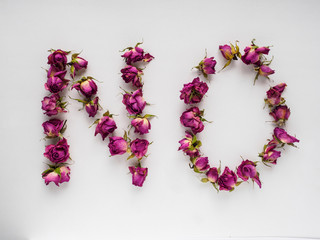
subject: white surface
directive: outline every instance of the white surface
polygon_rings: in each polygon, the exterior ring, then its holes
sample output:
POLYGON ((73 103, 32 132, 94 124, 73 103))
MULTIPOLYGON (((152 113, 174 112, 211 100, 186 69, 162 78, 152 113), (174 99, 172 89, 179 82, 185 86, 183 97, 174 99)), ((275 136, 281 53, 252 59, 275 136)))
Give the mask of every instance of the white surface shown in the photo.
MULTIPOLYGON (((210 239, 214 237, 238 237, 255 236, 320 237, 320 196, 318 138, 320 128, 319 89, 319 42, 320 1, 89 1, 11 1, 1 0, 0 4, 1 88, 1 115, 0 234, 0 239, 210 239), (177 149, 184 132, 178 118, 185 107, 178 97, 183 84, 193 79, 198 74, 189 70, 204 57, 205 49, 218 60, 217 70, 223 66, 224 61, 218 52, 218 45, 239 40, 242 51, 253 37, 258 45, 274 45, 270 53, 275 57, 271 66, 277 71, 272 77, 276 84, 284 81, 289 85, 284 94, 292 113, 287 125, 288 132, 297 136, 301 141, 297 149, 287 147, 277 165, 271 168, 260 166, 262 189, 244 183, 232 193, 218 193, 208 184, 203 184, 189 168, 187 158, 177 149), (41 67, 47 68, 47 50, 51 48, 79 51, 83 50, 82 56, 90 61, 87 73, 104 82, 99 85, 99 95, 105 108, 116 114, 120 132, 129 122, 123 118, 125 111, 121 101, 119 85, 122 81, 119 72, 124 65, 118 51, 144 39, 144 48, 156 57, 145 69, 145 97, 152 105, 146 110, 160 118, 152 120, 152 131, 148 138, 155 142, 150 147, 150 156, 143 164, 149 168, 149 175, 142 189, 132 186, 127 162, 121 157, 110 158, 106 144, 100 137, 94 137, 94 128, 87 128, 92 122, 83 111, 76 111, 82 105, 73 102, 69 105, 67 138, 71 146, 71 153, 74 163, 71 167, 71 181, 58 188, 53 185, 45 186, 40 175, 45 167, 43 153, 46 142, 40 140, 43 136, 41 124, 44 120, 40 102, 46 93, 43 87, 47 77, 41 67)), ((206 118, 213 121, 200 136, 204 145, 203 150, 209 157, 212 164, 228 165, 233 168, 241 161, 240 156, 255 160, 273 129, 266 109, 263 109, 263 99, 270 83, 262 79, 253 87, 254 72, 239 61, 231 64, 229 68, 213 77, 208 94, 202 106, 206 108, 206 118)))

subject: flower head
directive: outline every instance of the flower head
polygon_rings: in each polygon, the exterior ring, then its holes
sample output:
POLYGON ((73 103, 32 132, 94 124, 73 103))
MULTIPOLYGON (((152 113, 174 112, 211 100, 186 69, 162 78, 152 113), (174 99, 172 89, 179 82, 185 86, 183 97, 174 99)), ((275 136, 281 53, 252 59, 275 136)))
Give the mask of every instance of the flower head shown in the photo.
POLYGON ((131 166, 130 165, 129 170, 132 175, 132 184, 139 187, 142 187, 148 173, 148 168, 144 168, 131 166))
POLYGON ((60 98, 59 94, 53 94, 50 96, 44 97, 44 99, 42 101, 42 108, 45 112, 43 113, 46 114, 48 116, 52 116, 62 112, 66 112, 65 109, 66 103, 61 102, 61 98, 60 98))
POLYGON ((83 77, 83 78, 74 84, 71 89, 75 88, 77 90, 81 92, 85 97, 89 98, 97 93, 97 86, 92 77, 83 77))
POLYGON ((294 137, 289 135, 284 129, 276 127, 274 130, 274 136, 279 143, 287 144, 291 144, 291 145, 296 142, 300 142, 299 141, 298 139, 294 137))
POLYGON ((63 138, 54 145, 55 144, 48 145, 45 147, 45 151, 44 156, 54 163, 61 163, 66 162, 69 158, 69 146, 66 139, 64 138, 63 138))
POLYGON ((52 93, 57 93, 61 91, 65 88, 67 87, 69 80, 65 79, 66 71, 61 71, 53 74, 53 76, 48 77, 47 82, 46 84, 45 82, 45 89, 51 92, 52 93))
POLYGON ((197 157, 194 161, 194 166, 195 170, 199 172, 203 172, 209 169, 210 167, 210 165, 208 163, 208 157, 197 157))
POLYGON ((85 104, 85 108, 86 110, 89 115, 89 117, 94 117, 96 114, 99 108, 99 97, 95 97, 94 99, 85 104))
POLYGON ((231 191, 233 190, 235 186, 237 181, 237 177, 236 174, 227 167, 225 167, 224 171, 220 176, 218 179, 219 190, 224 190, 231 191))
POLYGON ((112 136, 114 137, 109 137, 109 141, 110 140, 108 145, 110 153, 112 156, 117 155, 121 155, 127 152, 128 145, 126 140, 124 138, 116 136, 112 136))
POLYGON ((132 154, 133 154, 139 159, 140 159, 146 155, 148 149, 149 143, 149 141, 145 139, 140 139, 138 138, 136 139, 130 143, 130 147, 132 154))
POLYGON ((187 84, 184 84, 184 86, 182 90, 180 91, 181 93, 180 98, 182 101, 183 99, 186 104, 190 104, 199 103, 202 99, 205 94, 208 90, 208 87, 206 83, 200 81, 199 77, 198 77, 194 79, 193 80, 193 81, 187 84))
POLYGON ((55 167, 57 168, 51 167, 43 172, 42 174, 42 178, 45 180, 45 184, 47 185, 51 182, 53 182, 58 186, 60 185, 58 184, 65 182, 69 182, 70 178, 70 168, 67 166, 63 166, 59 167, 55 167))
POLYGON ((209 169, 206 173, 207 178, 210 182, 215 183, 217 182, 219 176, 218 169, 214 167, 213 167, 209 169))
POLYGON ((61 132, 64 125, 64 121, 62 121, 58 119, 50 119, 42 124, 44 130, 44 134, 48 137, 50 138, 59 137, 61 132))
POLYGON ((201 116, 202 116, 202 112, 200 111, 198 107, 191 107, 193 108, 188 109, 181 114, 180 120, 181 124, 186 127, 190 127, 193 133, 196 134, 200 132, 204 129, 204 127, 201 116))
POLYGON ((116 124, 113 118, 112 119, 112 115, 104 114, 105 115, 101 118, 99 120, 96 127, 95 132, 95 136, 98 134, 100 134, 103 140, 111 133, 117 128, 116 124))
POLYGON ((68 52, 64 51, 60 49, 53 51, 48 57, 48 64, 49 64, 57 71, 64 71, 66 67, 67 62, 67 58, 68 52))
POLYGON ((123 99, 122 102, 126 107, 127 110, 129 114, 133 114, 138 115, 136 114, 141 114, 146 105, 146 102, 143 97, 142 90, 143 89, 139 89, 137 90, 131 94, 127 93, 123 95, 123 99))
POLYGON ((134 133, 139 133, 141 135, 148 133, 151 128, 151 125, 149 120, 147 119, 149 118, 143 117, 144 118, 136 117, 138 118, 134 118, 131 122, 131 124, 135 129, 134 133))
POLYGON ((285 105, 280 105, 276 107, 275 107, 270 114, 274 119, 275 122, 281 126, 289 118, 290 114, 290 109, 285 105))
POLYGON ((285 83, 281 83, 275 86, 270 88, 267 92, 267 99, 266 97, 265 101, 270 107, 279 105, 282 102, 284 102, 284 100, 285 99, 281 98, 281 95, 287 85, 285 83))
POLYGON ((250 178, 255 182, 257 183, 260 188, 261 188, 261 182, 259 178, 259 174, 256 169, 256 163, 253 162, 248 160, 244 160, 238 167, 237 169, 237 173, 238 177, 242 179, 243 181, 247 181, 250 178))

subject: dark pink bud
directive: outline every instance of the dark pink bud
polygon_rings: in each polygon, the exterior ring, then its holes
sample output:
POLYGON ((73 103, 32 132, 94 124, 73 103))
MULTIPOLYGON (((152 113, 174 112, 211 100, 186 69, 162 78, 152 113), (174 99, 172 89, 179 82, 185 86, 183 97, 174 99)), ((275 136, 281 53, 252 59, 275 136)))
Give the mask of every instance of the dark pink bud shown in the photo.
POLYGON ((237 177, 236 174, 227 167, 225 167, 223 174, 221 174, 217 181, 219 186, 219 190, 225 190, 229 191, 233 190, 235 186, 237 181, 237 177))
POLYGON ((209 164, 208 163, 208 157, 197 157, 194 161, 194 167, 200 172, 206 171, 206 170, 210 168, 209 164))
POLYGON ((129 65, 122 69, 121 70, 123 80, 127 83, 132 82, 133 85, 139 88, 143 86, 141 82, 141 75, 143 75, 143 74, 142 70, 136 67, 129 65))
POLYGON ((182 101, 183 99, 186 104, 190 104, 199 103, 202 99, 204 95, 208 90, 208 87, 206 83, 200 81, 199 77, 198 77, 194 79, 193 80, 193 81, 184 85, 183 89, 179 92, 181 92, 180 98, 182 101))
POLYGON ((132 184, 136 186, 142 187, 148 173, 148 168, 144 168, 131 166, 129 168, 130 172, 132 175, 132 184))
POLYGON ((206 173, 207 178, 210 182, 214 183, 217 182, 219 176, 217 168, 213 167, 209 169, 206 173))
POLYGON ((292 144, 296 142, 300 142, 299 141, 298 139, 294 137, 289 135, 284 129, 276 127, 274 130, 274 135, 279 142, 280 140, 280 143, 292 144))
POLYGON ((103 140, 111 133, 117 128, 115 121, 111 117, 107 116, 103 116, 99 121, 96 127, 95 133, 95 137, 98 134, 100 134, 103 140))
POLYGON ((138 138, 136 139, 130 143, 130 148, 132 153, 139 159, 146 155, 148 149, 149 143, 147 140, 143 139, 140 139, 138 138))
POLYGON ((42 101, 42 109, 46 112, 43 114, 46 114, 48 116, 52 116, 57 114, 61 112, 66 112, 64 109, 64 105, 65 104, 61 103, 59 94, 54 94, 48 97, 44 97, 44 98, 42 101))
POLYGON ((57 137, 59 136, 64 124, 64 122, 58 119, 50 119, 42 124, 44 130, 44 134, 48 136, 46 137, 52 138, 57 137))
POLYGON ((87 62, 86 60, 82 58, 77 56, 77 57, 72 60, 72 63, 76 71, 78 71, 82 69, 86 69, 88 64, 88 60, 87 62))
POLYGON ((258 172, 256 170, 256 164, 253 162, 248 160, 244 160, 238 167, 237 169, 237 173, 238 177, 242 179, 243 181, 247 181, 250 178, 257 183, 260 188, 261 188, 261 183, 260 181, 258 172))
POLYGON ((64 137, 63 139, 58 142, 58 143, 54 145, 55 144, 48 145, 46 146, 44 156, 54 163, 61 163, 66 162, 69 158, 69 144, 68 146, 67 141, 64 137))
POLYGON ((265 65, 261 65, 259 68, 258 73, 259 71, 259 75, 267 77, 272 74, 274 74, 275 71, 270 68, 269 66, 265 65))
POLYGON ((109 137, 109 141, 110 140, 108 145, 110 153, 112 156, 115 155, 121 155, 127 152, 127 148, 128 146, 127 141, 126 141, 121 137, 115 136, 113 137, 109 137))
POLYGON ((204 126, 200 116, 202 115, 198 107, 194 107, 192 108, 191 108, 182 113, 180 120, 181 124, 186 127, 190 127, 193 133, 196 134, 200 132, 204 129, 204 126))
POLYGON ((151 126, 150 121, 146 118, 141 118, 137 117, 139 118, 135 118, 131 121, 131 125, 135 128, 135 133, 139 133, 141 135, 148 133, 151 128, 151 126))
POLYGON ((68 182, 69 182, 70 178, 70 168, 67 166, 62 166, 60 167, 54 168, 50 168, 46 170, 42 173, 42 177, 45 181, 46 186, 47 185, 51 182, 54 182, 58 187, 59 185, 59 183, 68 182))
POLYGON ((96 114, 99 108, 99 103, 98 105, 99 97, 95 97, 95 98, 86 104, 85 107, 86 110, 89 115, 89 117, 94 117, 96 114))
POLYGON ((275 122, 280 124, 281 125, 289 118, 290 114, 290 109, 285 105, 281 105, 276 107, 275 107, 271 113, 270 111, 270 115, 274 118, 275 122))
POLYGON ((74 84, 71 89, 75 88, 77 90, 81 92, 85 97, 89 98, 97 93, 97 86, 93 79, 88 77, 89 78, 83 77, 82 79, 74 84))
POLYGON ((226 60, 232 60, 234 57, 234 52, 233 54, 231 46, 227 45, 221 45, 220 44, 219 49, 221 52, 221 53, 226 60))
POLYGON ((141 114, 146 105, 146 101, 143 98, 142 89, 139 89, 137 90, 131 94, 127 93, 123 95, 123 98, 122 103, 125 105, 128 112, 130 114, 134 115, 141 114))
POLYGON ((48 64, 49 64, 57 71, 61 71, 65 70, 67 62, 67 57, 68 53, 60 49, 58 49, 48 56, 48 64))
POLYGON ((64 78, 66 74, 66 71, 59 71, 61 72, 57 72, 52 76, 48 77, 47 82, 46 84, 45 82, 45 89, 51 92, 52 93, 57 93, 61 91, 65 88, 67 87, 69 80, 65 79, 64 78))
POLYGON ((144 59, 144 50, 142 48, 136 47, 134 48, 133 48, 124 53, 121 57, 124 57, 127 64, 130 65, 132 63, 140 61, 144 59))

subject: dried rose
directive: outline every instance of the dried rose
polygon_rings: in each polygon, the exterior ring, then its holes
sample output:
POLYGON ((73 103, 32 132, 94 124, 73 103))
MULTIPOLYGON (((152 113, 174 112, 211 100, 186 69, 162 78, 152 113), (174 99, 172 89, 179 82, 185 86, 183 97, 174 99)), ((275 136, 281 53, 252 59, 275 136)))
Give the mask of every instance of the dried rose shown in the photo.
POLYGON ((225 167, 223 174, 220 175, 217 182, 219 186, 219 190, 224 190, 231 191, 233 190, 235 186, 237 181, 237 177, 236 174, 227 167, 225 167))
POLYGON ((108 112, 104 114, 103 117, 98 120, 97 125, 95 131, 95 136, 98 134, 100 134, 103 140, 111 133, 114 132, 114 131, 117 127, 115 122, 111 115, 108 114, 108 112))
POLYGON ((208 157, 197 157, 194 161, 194 165, 195 171, 199 172, 203 172, 209 169, 210 167, 210 165, 208 163, 208 157))
POLYGON ((71 69, 70 70, 72 78, 76 77, 75 76, 76 71, 78 71, 82 69, 86 69, 88 64, 88 61, 81 57, 79 57, 79 53, 76 53, 72 55, 72 59, 69 65, 71 65, 71 69))
POLYGON ((130 48, 132 47, 126 48, 129 50, 120 57, 124 57, 127 64, 135 63, 136 62, 140 61, 144 59, 144 50, 141 48, 137 46, 134 48, 130 48))
POLYGON ((87 112, 89 115, 89 117, 94 117, 96 114, 99 108, 99 102, 98 104, 99 98, 100 97, 95 97, 94 99, 85 104, 85 108, 87 112))
POLYGON ((69 52, 66 52, 60 49, 53 51, 48 57, 48 64, 49 64, 57 71, 61 71, 65 70, 67 62, 67 56, 69 52))
POLYGON ((52 76, 48 77, 47 82, 46 84, 45 82, 45 89, 51 92, 52 93, 57 93, 61 91, 65 88, 67 87, 69 80, 68 80, 64 78, 66 74, 67 71, 59 71, 61 72, 57 72, 52 76))
POLYGON ((242 179, 243 181, 247 181, 250 178, 255 182, 257 183, 260 188, 261 188, 261 182, 259 178, 259 174, 256 169, 256 163, 253 162, 248 160, 244 160, 237 168, 237 173, 238 177, 242 179))
POLYGON ((149 143, 149 141, 145 139, 140 139, 138 138, 136 139, 130 143, 130 148, 132 153, 139 159, 146 155, 148 149, 149 143))
POLYGON ((276 107, 275 107, 269 114, 274 118, 275 122, 281 126, 289 118, 290 114, 290 109, 285 105, 280 105, 276 107))
POLYGON ((266 97, 265 101, 270 107, 274 106, 279 105, 279 104, 284 102, 284 100, 285 99, 281 98, 281 95, 287 85, 285 83, 281 83, 275 86, 270 88, 267 92, 267 99, 266 97))
POLYGON ((63 138, 54 145, 55 144, 48 145, 45 147, 45 151, 44 156, 54 163, 61 163, 66 162, 69 158, 69 146, 66 139, 64 138, 63 138))
POLYGON ((202 112, 200 111, 198 107, 193 107, 183 112, 180 118, 180 121, 182 125, 186 127, 190 127, 193 133, 196 134, 200 132, 204 129, 204 127, 201 116, 202 116, 202 112))
POLYGON ((109 141, 110 140, 108 145, 110 153, 112 156, 117 155, 121 155, 128 151, 127 150, 128 145, 126 140, 124 138, 116 136, 112 136, 114 137, 109 137, 109 141))
POLYGON ((260 59, 261 61, 261 55, 266 54, 264 55, 268 55, 270 48, 268 47, 259 47, 254 44, 254 39, 251 46, 247 46, 244 50, 244 55, 242 55, 241 59, 244 63, 248 65, 249 64, 261 65, 260 59))
POLYGON ((208 90, 208 87, 206 83, 200 81, 199 77, 193 79, 193 81, 187 84, 184 84, 184 86, 182 90, 179 92, 181 92, 180 99, 185 101, 183 102, 187 104, 199 103, 202 99, 204 95, 208 90))
POLYGON ((180 145, 178 151, 181 150, 189 156, 193 158, 199 156, 199 149, 201 146, 201 141, 198 141, 195 135, 190 134, 192 133, 186 132, 186 137, 179 141, 180 145))
POLYGON ((136 186, 142 187, 148 173, 148 168, 144 168, 131 166, 129 168, 130 172, 132 175, 132 184, 136 186))
POLYGON ((58 119, 50 119, 42 124, 44 130, 44 134, 48 137, 50 138, 59 137, 64 125, 64 121, 62 121, 58 119))
POLYGON ((92 77, 82 77, 82 79, 78 81, 73 85, 71 89, 75 88, 77 90, 81 92, 85 97, 89 98, 97 93, 97 86, 92 77))
POLYGON ((206 78, 210 74, 215 74, 215 66, 217 62, 214 59, 213 61, 214 57, 210 57, 210 58, 205 57, 199 64, 199 65, 195 67, 200 70, 206 78))
POLYGON ((59 183, 68 182, 69 182, 70 178, 70 168, 66 166, 62 166, 60 167, 54 168, 52 167, 46 170, 42 173, 42 177, 45 181, 46 186, 47 185, 51 182, 54 182, 58 187, 59 185, 59 183))
POLYGON ((206 174, 208 181, 213 182, 211 183, 216 183, 217 181, 219 176, 218 169, 214 167, 210 168, 206 173, 206 174))
POLYGON ((121 69, 122 77, 123 80, 127 83, 132 82, 133 85, 139 88, 143 86, 141 82, 141 75, 143 75, 143 74, 142 70, 136 67, 129 65, 128 64, 125 68, 121 69))
POLYGON ((146 53, 143 58, 144 63, 145 62, 149 62, 155 58, 151 55, 152 54, 146 53))
POLYGON ((146 102, 143 97, 142 90, 143 89, 139 89, 137 90, 131 94, 127 93, 123 95, 123 99, 122 102, 126 107, 127 110, 129 114, 141 114, 146 105, 146 102))
POLYGON ((228 60, 227 62, 222 69, 226 68, 231 62, 232 60, 236 60, 238 59, 237 57, 241 58, 241 54, 240 54, 238 45, 237 44, 238 41, 236 41, 235 47, 233 44, 227 45, 221 45, 219 46, 219 50, 220 50, 223 57, 227 60, 228 60))
POLYGON ((47 112, 43 113, 46 114, 48 116, 52 116, 62 112, 66 112, 65 109, 66 104, 65 102, 61 102, 61 98, 60 98, 59 94, 54 94, 48 97, 44 97, 44 98, 42 101, 42 109, 47 112))
POLYGON ((280 143, 288 144, 293 145, 293 143, 298 142, 300 141, 298 139, 294 137, 289 135, 284 129, 276 127, 274 130, 274 135, 277 141, 280 143))
POLYGON ((149 118, 143 117, 144 118, 136 117, 138 118, 134 118, 131 122, 131 124, 135 129, 134 133, 139 133, 141 135, 148 133, 151 128, 151 125, 149 120, 147 119, 149 118))
POLYGON ((268 76, 275 73, 275 71, 271 69, 268 65, 263 65, 259 66, 258 70, 258 74, 261 76, 269 77, 268 76))
POLYGON ((270 142, 264 146, 263 152, 258 155, 262 158, 263 163, 264 162, 265 162, 273 164, 277 164, 277 159, 282 156, 280 151, 276 151, 275 149, 277 146, 277 144, 274 144, 272 140, 271 142, 270 142))

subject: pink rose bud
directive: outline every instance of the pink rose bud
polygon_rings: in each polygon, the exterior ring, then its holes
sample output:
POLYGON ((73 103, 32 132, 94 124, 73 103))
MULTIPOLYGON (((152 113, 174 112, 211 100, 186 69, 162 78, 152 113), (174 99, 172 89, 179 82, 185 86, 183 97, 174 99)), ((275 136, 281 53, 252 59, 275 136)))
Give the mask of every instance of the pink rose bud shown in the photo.
POLYGON ((143 75, 143 74, 142 70, 138 68, 133 66, 127 65, 125 68, 121 69, 122 77, 123 80, 127 83, 132 82, 133 85, 139 88, 140 88, 143 86, 141 82, 141 75, 143 75))
POLYGON ((124 57, 127 64, 130 65, 132 63, 140 61, 144 59, 144 50, 142 48, 136 47, 134 48, 128 48, 128 52, 127 50, 121 57, 124 57))
POLYGON ((237 177, 236 174, 227 167, 225 167, 223 174, 221 174, 217 181, 219 186, 219 190, 224 190, 231 191, 233 190, 235 186, 237 181, 237 177))
POLYGON ((60 49, 58 49, 48 56, 48 64, 49 64, 57 71, 61 71, 65 70, 67 62, 67 58, 68 52, 66 52, 60 49))
POLYGON ((284 101, 281 97, 281 95, 287 85, 285 83, 281 83, 275 86, 270 88, 267 92, 267 98, 265 100, 266 103, 269 104, 270 107, 274 106, 279 105, 281 101, 284 102, 284 101))
POLYGON ((290 114, 290 109, 285 105, 280 105, 276 107, 275 107, 272 112, 269 113, 274 119, 277 124, 282 125, 289 118, 290 114))
POLYGON ((179 147, 178 151, 181 150, 189 156, 193 158, 198 156, 200 155, 199 151, 200 145, 201 147, 201 142, 197 140, 196 136, 191 134, 188 132, 186 132, 186 137, 179 141, 179 142, 181 146, 179 147))
POLYGON ((128 145, 126 140, 124 138, 116 136, 112 137, 109 137, 109 141, 110 140, 108 145, 110 153, 112 156, 117 155, 121 155, 127 152, 128 145))
POLYGON ((62 129, 64 125, 64 122, 58 119, 50 119, 42 124, 44 130, 44 134, 48 137, 50 138, 59 137, 62 129))
POLYGON ((211 58, 204 58, 199 64, 196 68, 197 68, 203 73, 204 77, 207 77, 208 74, 215 74, 215 66, 217 62, 214 59, 213 61, 214 57, 209 57, 211 58))
POLYGON ((244 63, 248 65, 249 64, 261 65, 260 64, 260 58, 262 54, 268 55, 268 54, 270 50, 268 47, 259 47, 254 44, 254 39, 251 46, 247 46, 244 50, 245 53, 244 54, 241 58, 244 63))
POLYGON ((275 71, 270 68, 270 67, 266 65, 262 65, 260 66, 258 71, 259 75, 267 77, 272 74, 274 74, 275 71))
POLYGON ((62 103, 59 94, 54 94, 48 97, 44 97, 44 98, 42 101, 42 109, 46 112, 43 114, 46 114, 48 116, 52 116, 57 114, 61 112, 67 112, 64 110, 66 103, 62 103))
POLYGON ((142 89, 139 89, 137 90, 131 94, 127 93, 123 95, 123 98, 122 103, 125 105, 128 112, 130 114, 134 115, 141 114, 146 105, 146 101, 143 98, 142 89))
POLYGON ((67 87, 69 80, 65 79, 64 78, 66 74, 67 71, 59 71, 61 72, 56 72, 53 76, 49 77, 48 78, 47 83, 45 83, 45 89, 51 92, 52 93, 57 93, 61 91, 65 88, 67 87))
POLYGON ((193 107, 183 112, 180 118, 180 121, 182 125, 186 127, 190 127, 193 133, 196 134, 200 132, 204 129, 204 126, 201 118, 202 114, 199 109, 198 107, 193 107))
POLYGON ((256 170, 256 165, 254 162, 247 160, 243 161, 242 162, 238 167, 237 170, 237 174, 239 178, 240 178, 244 181, 246 181, 250 178, 255 182, 257 183, 260 188, 261 188, 261 182, 259 178, 259 174, 256 170))
POLYGON ((147 140, 143 139, 140 139, 138 138, 136 139, 130 143, 130 148, 132 153, 139 159, 140 159, 146 155, 148 149, 149 143, 147 140))
POLYGON ((144 63, 145 62, 149 62, 155 58, 151 55, 152 54, 146 53, 143 58, 144 63))
POLYGON ((70 168, 66 166, 62 166, 60 167, 54 168, 50 168, 46 170, 42 173, 42 177, 45 181, 46 186, 47 185, 51 182, 54 182, 58 187, 59 185, 59 183, 68 182, 69 182, 70 178, 70 168))
POLYGON ((45 151, 44 156, 54 163, 61 163, 66 162, 69 158, 69 145, 67 144, 67 140, 64 138, 63 138, 56 144, 47 145, 45 148, 45 151))
POLYGON ((76 56, 73 60, 72 58, 72 63, 76 71, 78 71, 82 69, 86 69, 88 64, 88 60, 87 62, 86 60, 82 58, 77 56, 77 58, 76 56))
POLYGON ((147 118, 143 118, 137 117, 138 118, 134 118, 131 122, 131 124, 135 129, 134 133, 139 133, 141 135, 148 133, 149 133, 149 129, 151 129, 151 125, 148 119, 147 118))
POLYGON ((132 175, 132 184, 136 186, 142 187, 148 173, 148 168, 144 168, 131 166, 129 168, 130 172, 132 175))
POLYGON ((216 183, 219 176, 219 174, 217 168, 213 167, 209 169, 206 173, 207 178, 210 182, 215 183, 216 183))
POLYGON ((199 172, 203 172, 210 168, 209 164, 208 163, 208 157, 197 157, 194 161, 194 166, 195 170, 199 172))
POLYGON ((86 104, 85 107, 86 110, 89 115, 89 117, 94 117, 96 114, 99 108, 99 103, 98 105, 99 97, 95 97, 95 98, 86 104))
POLYGON ((95 137, 97 134, 101 134, 103 140, 111 133, 117 128, 115 121, 110 117, 106 115, 107 116, 104 116, 99 120, 97 125, 96 128, 95 133, 95 137))
POLYGON ((205 94, 208 90, 208 87, 206 83, 200 81, 199 77, 193 79, 193 81, 184 85, 183 89, 179 92, 181 92, 180 99, 185 101, 184 102, 184 103, 189 104, 199 103, 202 99, 205 94))
POLYGON ((231 46, 227 45, 221 45, 220 44, 219 49, 223 57, 227 60, 232 60, 234 57, 234 52, 233 54, 231 46))
POLYGON ((272 141, 270 142, 264 146, 264 148, 263 152, 259 154, 259 157, 261 157, 263 162, 265 162, 273 164, 277 164, 277 159, 282 156, 280 151, 276 151, 275 149, 277 146, 278 145, 272 142, 274 141, 272 141))
POLYGON ((75 88, 77 90, 81 92, 85 97, 89 98, 96 94, 97 92, 97 86, 93 79, 94 78, 88 77, 83 77, 82 79, 74 84, 71 89, 75 88))
POLYGON ((274 135, 279 142, 280 143, 289 144, 291 145, 296 142, 298 142, 300 141, 296 138, 287 134, 287 132, 283 129, 276 127, 274 130, 274 135))

